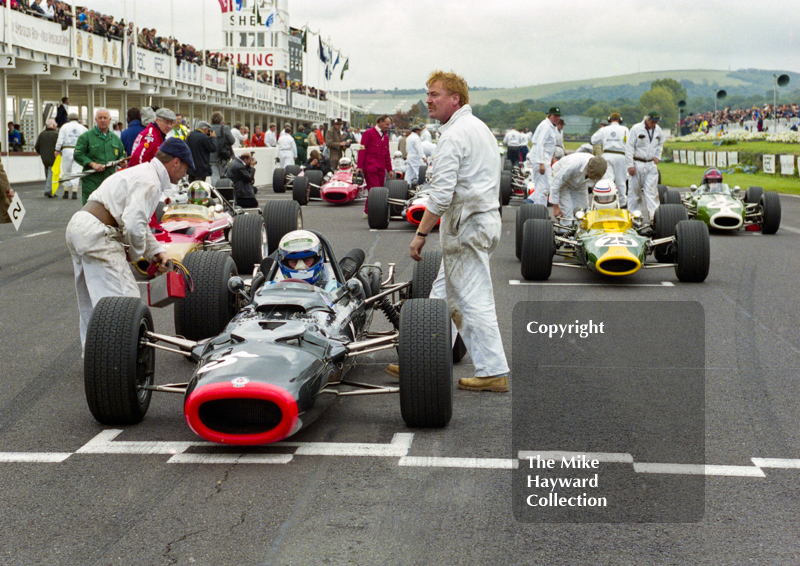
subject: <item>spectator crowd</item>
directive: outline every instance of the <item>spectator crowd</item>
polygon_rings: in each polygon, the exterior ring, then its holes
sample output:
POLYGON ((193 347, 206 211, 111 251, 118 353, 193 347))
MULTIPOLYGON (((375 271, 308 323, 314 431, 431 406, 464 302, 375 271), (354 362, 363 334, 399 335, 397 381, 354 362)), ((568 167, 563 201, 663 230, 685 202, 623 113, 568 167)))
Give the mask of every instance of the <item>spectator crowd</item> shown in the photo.
POLYGON ((703 131, 707 133, 711 129, 719 125, 723 130, 736 123, 743 129, 750 129, 746 122, 755 122, 754 131, 765 131, 776 116, 779 121, 784 119, 787 124, 793 118, 800 117, 800 108, 797 103, 778 104, 777 109, 771 104, 735 109, 728 107, 719 110, 702 113, 692 114, 683 118, 680 125, 683 132, 687 128, 690 132, 703 131))

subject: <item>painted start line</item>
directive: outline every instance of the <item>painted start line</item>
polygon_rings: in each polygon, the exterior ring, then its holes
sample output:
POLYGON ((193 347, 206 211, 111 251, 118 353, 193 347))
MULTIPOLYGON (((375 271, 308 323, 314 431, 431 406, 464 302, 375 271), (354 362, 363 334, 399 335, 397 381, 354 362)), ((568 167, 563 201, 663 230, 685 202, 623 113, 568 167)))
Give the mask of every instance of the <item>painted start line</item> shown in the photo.
POLYGON ((550 458, 570 457, 580 455, 606 463, 630 464, 637 473, 694 475, 765 478, 764 469, 800 469, 800 459, 751 458, 752 466, 635 462, 630 453, 589 453, 550 451, 519 451, 517 459, 487 458, 408 456, 415 433, 396 433, 388 444, 372 443, 294 442, 281 442, 262 447, 254 447, 251 452, 232 453, 230 448, 204 442, 115 441, 124 430, 110 429, 100 433, 75 452, 0 452, 0 463, 26 463, 49 464, 64 462, 73 455, 106 455, 110 454, 149 455, 169 455, 168 464, 287 464, 299 456, 367 457, 398 458, 398 465, 405 467, 487 469, 517 469, 521 463, 534 455, 550 458), (286 453, 259 453, 259 449, 286 449, 286 453))

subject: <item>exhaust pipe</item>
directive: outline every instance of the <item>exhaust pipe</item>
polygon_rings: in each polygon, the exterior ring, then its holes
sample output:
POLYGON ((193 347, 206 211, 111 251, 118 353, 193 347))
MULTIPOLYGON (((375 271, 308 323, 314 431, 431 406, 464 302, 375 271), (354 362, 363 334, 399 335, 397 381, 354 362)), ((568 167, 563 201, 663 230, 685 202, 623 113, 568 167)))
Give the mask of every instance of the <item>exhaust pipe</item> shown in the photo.
POLYGON ((230 381, 216 382, 198 386, 187 394, 184 405, 185 418, 189 427, 200 437, 215 443, 237 445, 262 445, 277 442, 289 436, 295 431, 298 421, 298 408, 296 400, 284 389, 270 384, 255 382, 242 377, 230 381))

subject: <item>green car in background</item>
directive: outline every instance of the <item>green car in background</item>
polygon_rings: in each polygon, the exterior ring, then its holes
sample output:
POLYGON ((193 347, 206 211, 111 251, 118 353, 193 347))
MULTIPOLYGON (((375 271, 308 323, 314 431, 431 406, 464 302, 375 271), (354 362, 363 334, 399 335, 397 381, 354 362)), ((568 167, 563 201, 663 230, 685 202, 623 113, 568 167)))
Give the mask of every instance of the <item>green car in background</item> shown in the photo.
POLYGON ((749 187, 743 195, 739 186, 732 188, 727 184, 722 182, 722 176, 718 169, 710 168, 705 172, 701 186, 692 185, 687 193, 681 194, 678 190, 659 185, 659 199, 662 204, 682 204, 686 207, 689 218, 704 221, 710 228, 721 231, 736 231, 744 226, 746 231, 760 231, 764 234, 775 234, 779 229, 781 218, 781 204, 778 194, 774 192, 766 192, 760 187, 749 187))

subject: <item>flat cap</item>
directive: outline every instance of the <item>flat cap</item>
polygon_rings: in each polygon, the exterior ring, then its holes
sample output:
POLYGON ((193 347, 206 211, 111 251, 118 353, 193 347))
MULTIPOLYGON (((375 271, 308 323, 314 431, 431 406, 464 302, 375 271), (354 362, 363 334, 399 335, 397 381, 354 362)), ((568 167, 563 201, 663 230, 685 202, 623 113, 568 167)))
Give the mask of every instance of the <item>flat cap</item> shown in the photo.
POLYGON ((156 113, 156 117, 159 118, 170 121, 176 121, 177 117, 173 111, 167 108, 160 108, 156 113))
POLYGON ((589 178, 593 180, 597 180, 601 179, 606 172, 607 168, 607 163, 605 159, 601 157, 594 157, 589 160, 587 167, 587 173, 589 178))
POLYGON ((197 129, 210 129, 211 127, 211 125, 206 121, 200 121, 197 126, 197 129))

